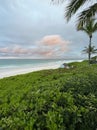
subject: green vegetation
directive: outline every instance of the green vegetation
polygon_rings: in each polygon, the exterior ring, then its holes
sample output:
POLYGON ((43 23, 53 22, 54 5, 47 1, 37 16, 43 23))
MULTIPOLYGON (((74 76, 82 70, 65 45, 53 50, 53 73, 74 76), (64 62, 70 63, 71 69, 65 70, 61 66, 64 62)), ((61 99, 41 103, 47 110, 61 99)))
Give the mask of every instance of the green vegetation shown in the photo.
POLYGON ((79 62, 71 63, 69 65, 74 67, 75 68, 67 69, 45 70, 43 71, 35 72, 23 75, 8 77, 10 78, 5 78, 0 80, 0 130, 96 130, 97 126, 97 66, 96 64, 92 65, 88 65, 88 61, 84 61, 80 63, 79 62))

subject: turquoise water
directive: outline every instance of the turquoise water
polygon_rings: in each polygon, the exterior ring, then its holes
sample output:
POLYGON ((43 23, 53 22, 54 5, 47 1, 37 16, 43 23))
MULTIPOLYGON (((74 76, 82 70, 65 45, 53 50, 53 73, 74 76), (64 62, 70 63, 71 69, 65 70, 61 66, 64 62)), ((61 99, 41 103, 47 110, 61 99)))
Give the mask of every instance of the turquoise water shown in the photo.
POLYGON ((0 59, 0 69, 3 68, 14 68, 21 67, 26 66, 24 67, 31 66, 35 66, 39 65, 37 66, 50 63, 54 63, 63 61, 65 60, 59 60, 53 59, 55 60, 51 59, 46 59, 48 60, 43 59, 45 60, 41 59, 43 60, 37 59, 0 59))
POLYGON ((75 60, 66 60, 50 59, 46 59, 48 60, 44 59, 46 60, 40 59, 42 60, 38 59, 0 59, 0 78, 7 77, 19 74, 22 74, 35 71, 46 69, 53 69, 58 68, 64 63, 72 62, 75 60))

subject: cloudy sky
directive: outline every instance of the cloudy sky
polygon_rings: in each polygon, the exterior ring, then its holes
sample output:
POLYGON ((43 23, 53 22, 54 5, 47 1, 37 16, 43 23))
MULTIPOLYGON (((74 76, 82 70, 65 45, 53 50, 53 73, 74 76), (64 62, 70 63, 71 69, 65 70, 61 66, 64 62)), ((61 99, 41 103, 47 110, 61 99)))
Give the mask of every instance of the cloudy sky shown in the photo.
MULTIPOLYGON (((76 23, 76 20, 74 16, 69 23, 67 23, 65 18, 64 17, 64 12, 66 3, 58 5, 51 3, 50 0, 3 0, 1 1, 0 2, 0 58, 39 58, 37 59, 44 58, 62 58, 66 59, 77 58, 82 58, 86 56, 81 53, 81 52, 84 47, 88 45, 88 37, 85 33, 81 32, 77 32, 75 27, 76 23)), ((97 48, 97 33, 93 35, 93 43, 97 48)))

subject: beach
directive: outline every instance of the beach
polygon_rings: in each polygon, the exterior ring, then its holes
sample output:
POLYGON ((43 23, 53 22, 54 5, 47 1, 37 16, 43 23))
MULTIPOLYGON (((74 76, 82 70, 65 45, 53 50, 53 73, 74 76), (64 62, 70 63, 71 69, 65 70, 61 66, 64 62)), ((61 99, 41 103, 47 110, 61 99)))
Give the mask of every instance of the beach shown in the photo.
POLYGON ((41 70, 54 69, 58 68, 65 62, 67 61, 61 60, 39 60, 23 59, 5 59, 1 60, 0 58, 0 78, 8 77, 17 75, 24 74, 32 72, 41 70))
POLYGON ((56 69, 61 66, 57 65, 51 66, 45 66, 47 65, 38 67, 26 68, 22 68, 14 69, 10 69, 1 73, 0 74, 0 79, 6 77, 14 76, 17 75, 24 74, 36 71, 43 70, 52 69, 56 69))
MULTIPOLYGON (((35 60, 21 59, 22 60, 18 59, 14 60, 16 59, 7 60, 9 59, 5 60, 0 60, 0 79, 3 78, 17 75, 29 73, 31 72, 43 70, 54 69, 60 68, 60 66, 64 63, 69 63, 74 61, 76 60, 51 60, 53 59, 49 60, 35 60)), ((82 60, 78 60, 76 61, 80 61, 82 60)))

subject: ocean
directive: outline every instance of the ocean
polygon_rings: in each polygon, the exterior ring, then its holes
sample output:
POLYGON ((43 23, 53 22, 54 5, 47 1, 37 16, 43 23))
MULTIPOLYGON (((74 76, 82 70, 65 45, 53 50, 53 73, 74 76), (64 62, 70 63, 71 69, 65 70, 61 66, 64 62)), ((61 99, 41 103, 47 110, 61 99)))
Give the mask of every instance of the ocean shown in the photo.
POLYGON ((66 60, 52 59, 0 59, 0 70, 4 69, 8 69, 13 68, 11 69, 18 68, 27 67, 25 68, 30 67, 37 67, 47 65, 57 65, 55 64, 60 65, 63 63, 69 62, 74 60, 66 60))
POLYGON ((64 63, 71 62, 75 60, 69 60, 53 59, 0 59, 0 78, 6 77, 14 75, 21 74, 34 71, 45 69, 51 69, 58 68, 64 63))

